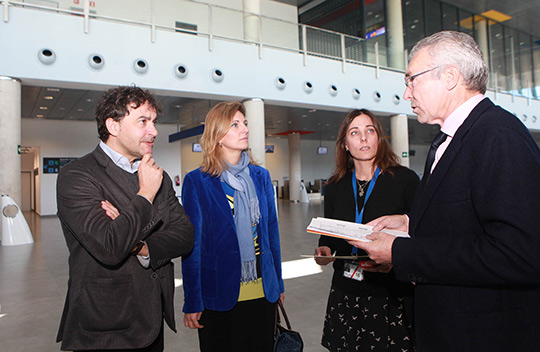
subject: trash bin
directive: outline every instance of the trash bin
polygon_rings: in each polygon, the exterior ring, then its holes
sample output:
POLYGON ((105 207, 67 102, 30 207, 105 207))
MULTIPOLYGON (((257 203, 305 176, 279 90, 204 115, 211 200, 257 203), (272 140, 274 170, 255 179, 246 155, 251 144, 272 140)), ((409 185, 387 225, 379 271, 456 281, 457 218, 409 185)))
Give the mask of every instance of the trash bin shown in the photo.
POLYGON ((1 210, 2 220, 2 246, 10 246, 15 245, 30 244, 34 242, 31 232, 25 219, 20 209, 14 201, 7 195, 2 195, 2 206, 1 210))

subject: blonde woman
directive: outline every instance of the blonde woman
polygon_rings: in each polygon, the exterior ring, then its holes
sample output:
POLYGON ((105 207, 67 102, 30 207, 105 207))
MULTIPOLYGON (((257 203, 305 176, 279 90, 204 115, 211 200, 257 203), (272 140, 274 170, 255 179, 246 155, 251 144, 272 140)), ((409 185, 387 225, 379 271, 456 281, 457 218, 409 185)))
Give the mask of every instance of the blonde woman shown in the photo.
POLYGON ((222 102, 213 107, 206 116, 205 129, 201 139, 203 162, 201 167, 188 173, 184 180, 182 192, 183 205, 194 226, 195 245, 192 253, 184 258, 182 268, 185 303, 183 308, 185 326, 199 331, 200 351, 272 351, 275 301, 283 297, 284 288, 281 272, 281 261, 278 224, 274 202, 274 194, 269 172, 252 161, 248 151, 248 130, 244 106, 239 102, 222 102))

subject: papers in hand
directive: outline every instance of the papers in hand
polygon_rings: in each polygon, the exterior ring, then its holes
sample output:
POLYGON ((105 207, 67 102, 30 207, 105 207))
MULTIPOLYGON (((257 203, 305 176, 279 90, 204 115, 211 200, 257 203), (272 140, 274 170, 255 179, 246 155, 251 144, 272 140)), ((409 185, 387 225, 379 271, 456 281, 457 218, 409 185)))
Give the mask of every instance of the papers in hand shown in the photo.
MULTIPOLYGON (((352 222, 316 217, 318 218, 313 218, 311 222, 307 228, 307 232, 328 236, 336 237, 346 239, 369 242, 370 240, 365 237, 374 232, 372 226, 369 226, 352 222)), ((385 229, 386 230, 379 231, 398 237, 411 237, 405 232, 385 229)))
POLYGON ((369 258, 367 255, 363 256, 354 255, 346 256, 338 256, 334 255, 330 256, 318 255, 300 255, 301 257, 310 258, 314 258, 337 259, 348 259, 357 260, 360 258, 369 258))

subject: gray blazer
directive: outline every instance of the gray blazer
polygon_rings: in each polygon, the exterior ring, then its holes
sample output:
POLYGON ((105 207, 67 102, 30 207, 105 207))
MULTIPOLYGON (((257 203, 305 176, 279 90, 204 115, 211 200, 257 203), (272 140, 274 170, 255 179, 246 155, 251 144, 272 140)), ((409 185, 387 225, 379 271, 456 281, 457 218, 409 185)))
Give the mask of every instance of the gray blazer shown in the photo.
POLYGON ((92 153, 71 162, 60 171, 57 183, 58 214, 69 251, 69 271, 68 292, 56 342, 62 341, 62 350, 132 349, 145 347, 156 339, 165 320, 171 329, 175 331, 173 302, 174 288, 174 273, 172 259, 188 253, 193 245, 193 229, 188 217, 176 198, 170 178, 166 175, 152 205, 145 198, 135 195, 138 191, 138 176, 122 170, 98 146, 92 153), (130 251, 142 240, 146 241, 150 255, 150 268, 144 268, 130 251), (101 208, 101 200, 108 200, 119 210, 120 216, 112 221, 101 208))

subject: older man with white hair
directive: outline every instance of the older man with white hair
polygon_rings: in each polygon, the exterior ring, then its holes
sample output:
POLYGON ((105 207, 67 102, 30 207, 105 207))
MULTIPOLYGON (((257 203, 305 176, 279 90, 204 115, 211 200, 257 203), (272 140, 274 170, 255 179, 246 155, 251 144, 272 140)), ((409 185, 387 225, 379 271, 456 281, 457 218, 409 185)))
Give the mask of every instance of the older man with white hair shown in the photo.
POLYGON ((397 278, 415 283, 415 318, 418 351, 476 351, 540 351, 540 150, 526 127, 512 114, 495 105, 485 95, 488 71, 477 44, 468 34, 446 31, 437 33, 418 42, 411 52, 411 59, 405 77, 406 89, 404 95, 421 123, 440 124, 441 131, 430 148, 423 177, 409 214, 383 217, 370 223, 376 230, 397 229, 409 232, 411 238, 398 238, 379 232, 371 235, 372 242, 352 242, 367 251, 372 259, 381 264, 392 264, 397 278))

